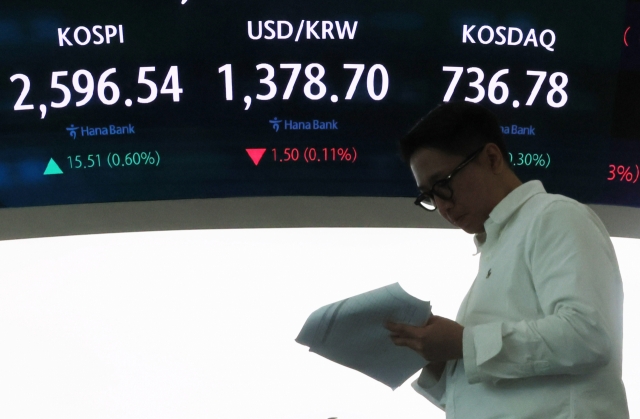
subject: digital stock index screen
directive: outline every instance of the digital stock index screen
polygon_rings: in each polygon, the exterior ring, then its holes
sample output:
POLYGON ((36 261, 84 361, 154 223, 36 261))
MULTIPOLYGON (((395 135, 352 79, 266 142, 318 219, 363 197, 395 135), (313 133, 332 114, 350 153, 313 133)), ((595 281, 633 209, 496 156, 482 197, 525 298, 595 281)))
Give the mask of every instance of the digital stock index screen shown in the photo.
POLYGON ((522 180, 541 179, 549 191, 564 194, 588 203, 640 207, 640 2, 610 1, 410 1, 334 0, 304 2, 290 0, 237 2, 196 0, 132 1, 25 0, 1 3, 0 14, 0 205, 4 207, 228 197, 281 196, 341 196, 408 197, 417 193, 410 172, 399 159, 396 142, 424 114, 441 102, 465 100, 485 105, 499 116, 514 168, 522 180))
MULTIPOLYGON (((640 0, 270 0, 5 0, 0 3, 0 248, 2 259, 0 390, 0 418, 109 418, 366 419, 442 417, 443 413, 412 392, 409 381, 395 392, 361 374, 315 356, 294 340, 308 315, 321 306, 397 281, 414 296, 433 302, 434 313, 452 319, 478 270, 473 242, 462 231, 404 228, 447 225, 442 216, 429 216, 411 204, 418 191, 410 171, 399 157, 397 142, 425 114, 443 101, 467 101, 483 105, 498 114, 514 170, 523 181, 540 178, 549 192, 564 194, 586 203, 616 207, 609 221, 621 219, 616 235, 640 237, 640 107, 640 0), (267 229, 282 227, 404 227, 379 229, 267 229), (415 260, 424 260, 431 268, 416 274, 415 260)), ((633 397, 640 385, 635 305, 625 304, 625 375, 632 416, 640 407, 633 397)), ((639 294, 637 259, 638 242, 614 237, 628 302, 639 294)))

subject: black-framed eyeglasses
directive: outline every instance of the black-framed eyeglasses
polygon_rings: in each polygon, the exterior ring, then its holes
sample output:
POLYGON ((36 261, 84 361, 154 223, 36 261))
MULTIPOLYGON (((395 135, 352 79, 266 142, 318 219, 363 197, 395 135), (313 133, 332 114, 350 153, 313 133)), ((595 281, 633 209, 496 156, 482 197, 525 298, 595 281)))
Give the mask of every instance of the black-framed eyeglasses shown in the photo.
POLYGON ((430 191, 422 193, 417 197, 414 203, 428 211, 435 211, 437 208, 435 197, 445 200, 451 200, 453 196, 453 191, 449 184, 452 178, 481 153, 485 147, 483 146, 475 151, 463 160, 449 175, 442 179, 435 182, 430 191))

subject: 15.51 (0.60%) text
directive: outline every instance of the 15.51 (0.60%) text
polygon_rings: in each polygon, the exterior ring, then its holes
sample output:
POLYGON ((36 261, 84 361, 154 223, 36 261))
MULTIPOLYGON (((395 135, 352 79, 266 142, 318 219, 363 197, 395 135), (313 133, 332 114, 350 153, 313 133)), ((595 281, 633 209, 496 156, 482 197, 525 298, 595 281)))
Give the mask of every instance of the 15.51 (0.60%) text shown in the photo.
POLYGON ((158 151, 149 151, 147 152, 113 153, 103 154, 94 154, 67 156, 70 169, 92 169, 104 167, 114 168, 144 166, 160 166, 160 155, 158 151))

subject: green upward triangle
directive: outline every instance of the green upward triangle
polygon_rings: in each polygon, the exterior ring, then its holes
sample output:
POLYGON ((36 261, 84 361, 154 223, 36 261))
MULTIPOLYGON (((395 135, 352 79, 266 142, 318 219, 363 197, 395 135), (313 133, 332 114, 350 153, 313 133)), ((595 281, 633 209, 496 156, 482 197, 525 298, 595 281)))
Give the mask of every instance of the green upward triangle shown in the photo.
POLYGON ((54 160, 51 158, 48 164, 46 169, 43 174, 44 175, 50 175, 63 174, 63 172, 54 160))

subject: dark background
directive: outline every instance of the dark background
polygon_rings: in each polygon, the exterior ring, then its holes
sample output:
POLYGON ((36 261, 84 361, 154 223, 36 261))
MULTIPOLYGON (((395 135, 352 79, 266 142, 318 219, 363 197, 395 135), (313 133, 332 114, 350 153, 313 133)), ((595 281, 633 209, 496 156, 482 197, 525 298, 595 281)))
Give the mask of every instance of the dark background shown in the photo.
MULTIPOLYGON (((25 1, 0 6, 0 169, 0 205, 10 207, 103 202, 250 196, 411 196, 417 193, 412 177, 397 155, 396 142, 419 118, 443 100, 453 73, 443 73, 442 66, 480 67, 485 73, 484 88, 497 70, 510 69, 510 74, 500 79, 510 85, 509 101, 497 107, 486 98, 481 103, 497 113, 504 125, 535 126, 536 137, 505 136, 511 151, 550 154, 552 162, 548 169, 515 167, 522 180, 541 179, 549 191, 561 193, 586 202, 640 207, 640 183, 608 182, 610 164, 630 166, 640 163, 640 12, 637 2, 565 1, 468 1, 445 2, 403 1, 234 2, 228 1, 151 1, 25 1), (462 25, 518 27, 524 31, 552 29, 558 37, 552 53, 540 47, 513 47, 462 43, 462 25), (96 95, 85 107, 74 107, 81 96, 73 91, 71 77, 79 68, 92 72, 96 83, 101 73, 113 67, 118 72, 108 79, 119 85, 121 98, 113 107, 102 104, 96 95), (358 162, 274 163, 271 148, 288 147, 356 147, 358 162), (114 38, 110 45, 59 47, 57 29, 70 27, 69 40, 77 26, 124 25, 125 44, 114 38), (547 80, 532 107, 523 106, 536 80, 525 75, 527 70, 567 73, 569 104, 557 110, 546 105, 547 80), (301 20, 359 21, 355 40, 293 40, 301 20), (136 104, 135 97, 147 97, 149 89, 136 83, 140 66, 156 66, 156 72, 148 75, 160 88, 170 67, 178 65, 182 93, 179 104, 161 93, 152 104, 136 104), (249 40, 246 21, 286 20, 294 24, 294 34, 289 40, 249 40), (109 169, 103 160, 109 152, 125 153, 156 150, 162 157, 161 165, 109 169), (70 139, 66 127, 81 126, 135 125, 136 135, 70 139), (304 97, 305 66, 317 62, 326 68, 327 95, 317 102, 304 97), (339 131, 274 131, 268 121, 277 118, 297 121, 338 120, 339 131), (373 64, 384 64, 391 83, 386 98, 378 103, 367 95, 366 74, 373 64), (61 101, 60 92, 51 90, 51 72, 67 70, 70 76, 61 79, 72 91, 72 103, 62 110, 49 107, 50 101, 61 101), (278 93, 272 101, 256 101, 256 93, 266 94, 267 88, 258 82, 266 73, 255 68, 263 62, 275 67, 278 93), (29 76, 32 88, 25 103, 36 105, 34 111, 13 111, 14 106, 23 85, 8 79, 17 72, 29 76), (68 155, 103 155, 102 169, 69 170, 68 155), (279 63, 301 63, 303 69, 289 101, 281 100, 291 70, 279 70, 279 63), (354 72, 341 67, 346 63, 367 64, 353 101, 343 100, 354 72), (217 69, 226 64, 233 65, 234 101, 225 101, 224 78, 217 69), (264 159, 256 168, 244 148, 267 148, 264 159), (50 157, 55 159, 65 175, 42 176, 50 157), (621 37, 630 25, 634 43, 626 48, 621 37), (41 121, 38 105, 44 102, 49 108, 46 118, 41 121), (254 96, 250 110, 244 111, 243 96, 254 96), (517 110, 510 105, 515 97, 522 103, 517 110), (328 98, 335 92, 341 100, 334 104, 328 98), (124 105, 125 98, 135 99, 131 109, 124 105)), ((476 78, 464 74, 452 100, 477 95, 468 85, 476 78)))

